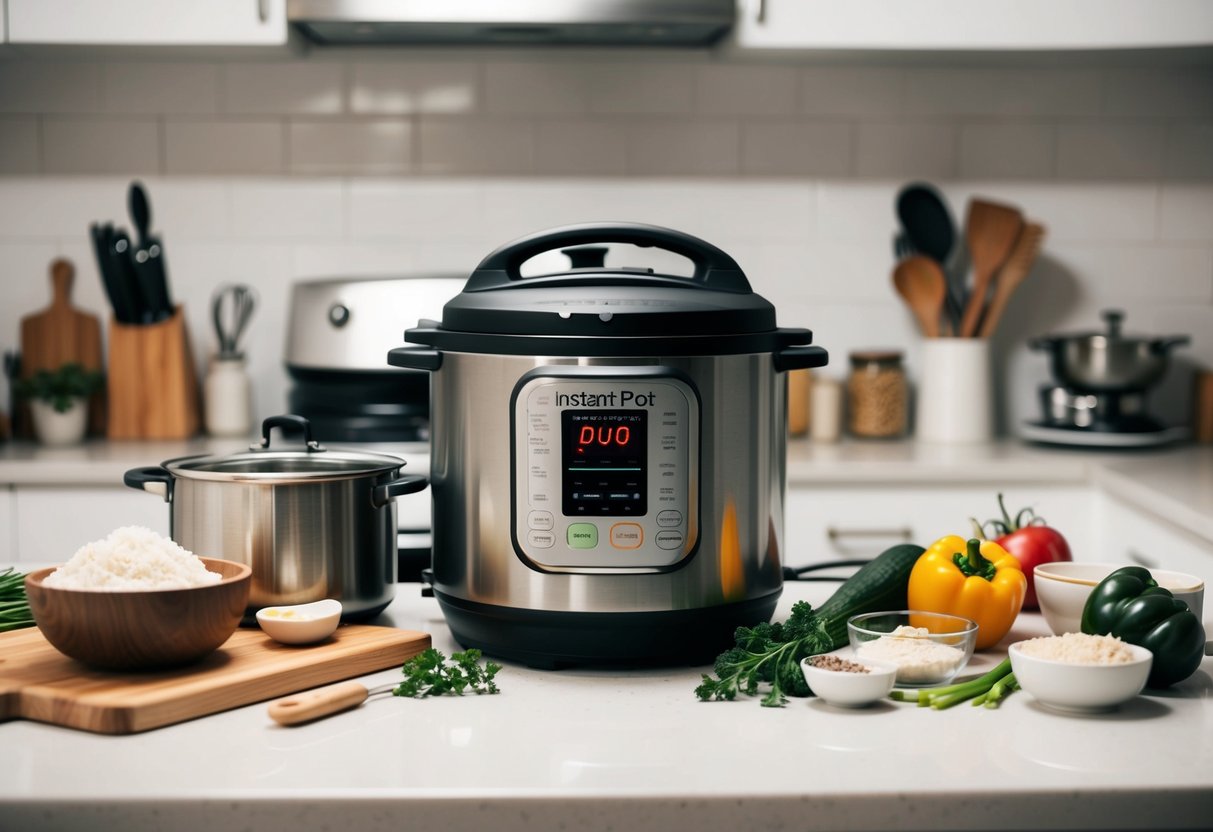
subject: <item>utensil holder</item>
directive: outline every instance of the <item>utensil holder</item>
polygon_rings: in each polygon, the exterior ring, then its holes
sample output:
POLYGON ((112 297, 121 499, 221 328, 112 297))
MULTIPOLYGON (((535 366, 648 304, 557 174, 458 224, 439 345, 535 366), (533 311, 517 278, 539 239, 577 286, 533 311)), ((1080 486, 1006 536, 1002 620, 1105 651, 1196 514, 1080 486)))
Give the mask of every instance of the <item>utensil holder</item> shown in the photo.
POLYGON ((172 316, 158 323, 143 325, 123 324, 111 318, 109 330, 108 379, 109 397, 108 439, 179 439, 194 436, 199 429, 199 394, 196 374, 182 307, 177 305, 172 316))
POLYGON ((926 442, 949 444, 971 444, 990 441, 993 429, 991 365, 989 341, 976 338, 938 338, 924 340, 922 347, 922 366, 918 388, 916 416, 916 432, 919 439, 926 442))

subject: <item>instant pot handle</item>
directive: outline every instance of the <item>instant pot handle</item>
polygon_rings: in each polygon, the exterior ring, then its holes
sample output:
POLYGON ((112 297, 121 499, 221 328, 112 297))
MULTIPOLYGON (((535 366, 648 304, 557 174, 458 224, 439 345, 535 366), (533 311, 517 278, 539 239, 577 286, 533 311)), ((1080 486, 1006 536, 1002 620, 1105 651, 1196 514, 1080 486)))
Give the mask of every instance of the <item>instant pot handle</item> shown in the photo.
POLYGON ((789 346, 776 351, 773 355, 773 364, 776 371, 781 372, 822 367, 828 364, 828 352, 820 346, 805 346, 789 346))
POLYGON ((123 481, 126 486, 163 497, 166 502, 171 501, 172 483, 172 476, 168 470, 161 466, 148 466, 129 470, 124 473, 123 481))
MULTIPOLYGON (((746 294, 751 293, 751 286, 735 260, 721 249, 694 236, 659 226, 635 223, 617 223, 609 224, 587 223, 567 226, 530 235, 507 244, 490 253, 478 266, 467 282, 464 292, 482 291, 505 287, 524 279, 520 272, 521 266, 532 257, 551 250, 605 243, 625 243, 643 247, 654 247, 683 256, 693 262, 695 271, 690 281, 714 290, 746 294)), ((637 274, 627 276, 634 281, 662 280, 655 276, 637 274)), ((592 275, 583 275, 580 279, 592 279, 592 275)))
POLYGON ((268 417, 262 423, 262 441, 250 445, 250 450, 267 450, 270 446, 270 437, 273 427, 292 428, 302 432, 308 452, 318 452, 326 450, 318 442, 312 439, 310 421, 304 417, 292 414, 285 414, 268 417))
POLYGON ((381 508, 387 505, 395 498, 421 491, 428 485, 428 480, 425 476, 417 475, 407 475, 374 487, 371 493, 371 501, 376 508, 381 508))
MULTIPOLYGON (((410 369, 428 371, 438 370, 442 363, 442 353, 434 349, 407 347, 392 348, 388 353, 387 360, 388 365, 410 369)), ((428 323, 438 326, 432 322, 422 322, 422 326, 428 323)))

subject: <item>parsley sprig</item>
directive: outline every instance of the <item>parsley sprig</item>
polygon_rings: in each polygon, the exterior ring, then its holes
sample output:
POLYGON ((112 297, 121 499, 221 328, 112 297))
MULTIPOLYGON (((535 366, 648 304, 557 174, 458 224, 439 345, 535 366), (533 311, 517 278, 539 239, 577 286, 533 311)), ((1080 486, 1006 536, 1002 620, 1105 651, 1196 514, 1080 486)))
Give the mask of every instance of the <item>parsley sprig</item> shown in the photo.
POLYGON ((461 695, 466 691, 482 694, 497 694, 499 690, 494 680, 501 667, 490 660, 480 665, 481 651, 474 648, 452 654, 449 661, 441 652, 433 648, 429 648, 405 662, 402 668, 405 679, 392 691, 395 696, 418 698, 442 695, 461 695))

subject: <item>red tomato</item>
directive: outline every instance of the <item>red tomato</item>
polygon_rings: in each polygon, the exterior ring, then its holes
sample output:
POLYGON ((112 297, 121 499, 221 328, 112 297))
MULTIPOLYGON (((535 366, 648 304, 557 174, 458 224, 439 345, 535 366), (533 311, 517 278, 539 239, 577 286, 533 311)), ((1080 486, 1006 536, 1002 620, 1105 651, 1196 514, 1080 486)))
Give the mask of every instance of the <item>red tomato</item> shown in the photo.
POLYGON ((1056 530, 1047 526, 1026 526, 998 538, 996 542, 1016 557, 1027 580, 1027 588, 1023 608, 1038 609, 1033 570, 1037 564, 1059 561, 1071 561, 1072 557, 1070 549, 1064 537, 1056 530))

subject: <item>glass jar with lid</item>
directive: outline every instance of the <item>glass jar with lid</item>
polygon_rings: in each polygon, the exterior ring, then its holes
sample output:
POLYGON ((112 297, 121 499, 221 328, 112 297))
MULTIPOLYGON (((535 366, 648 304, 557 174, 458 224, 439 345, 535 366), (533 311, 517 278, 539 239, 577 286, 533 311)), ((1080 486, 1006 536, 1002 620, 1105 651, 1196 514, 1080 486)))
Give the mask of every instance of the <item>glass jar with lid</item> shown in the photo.
POLYGON ((904 436, 907 430, 908 386, 900 351, 886 350, 867 350, 850 352, 850 370, 847 382, 848 414, 848 430, 855 437, 892 438, 904 436))

